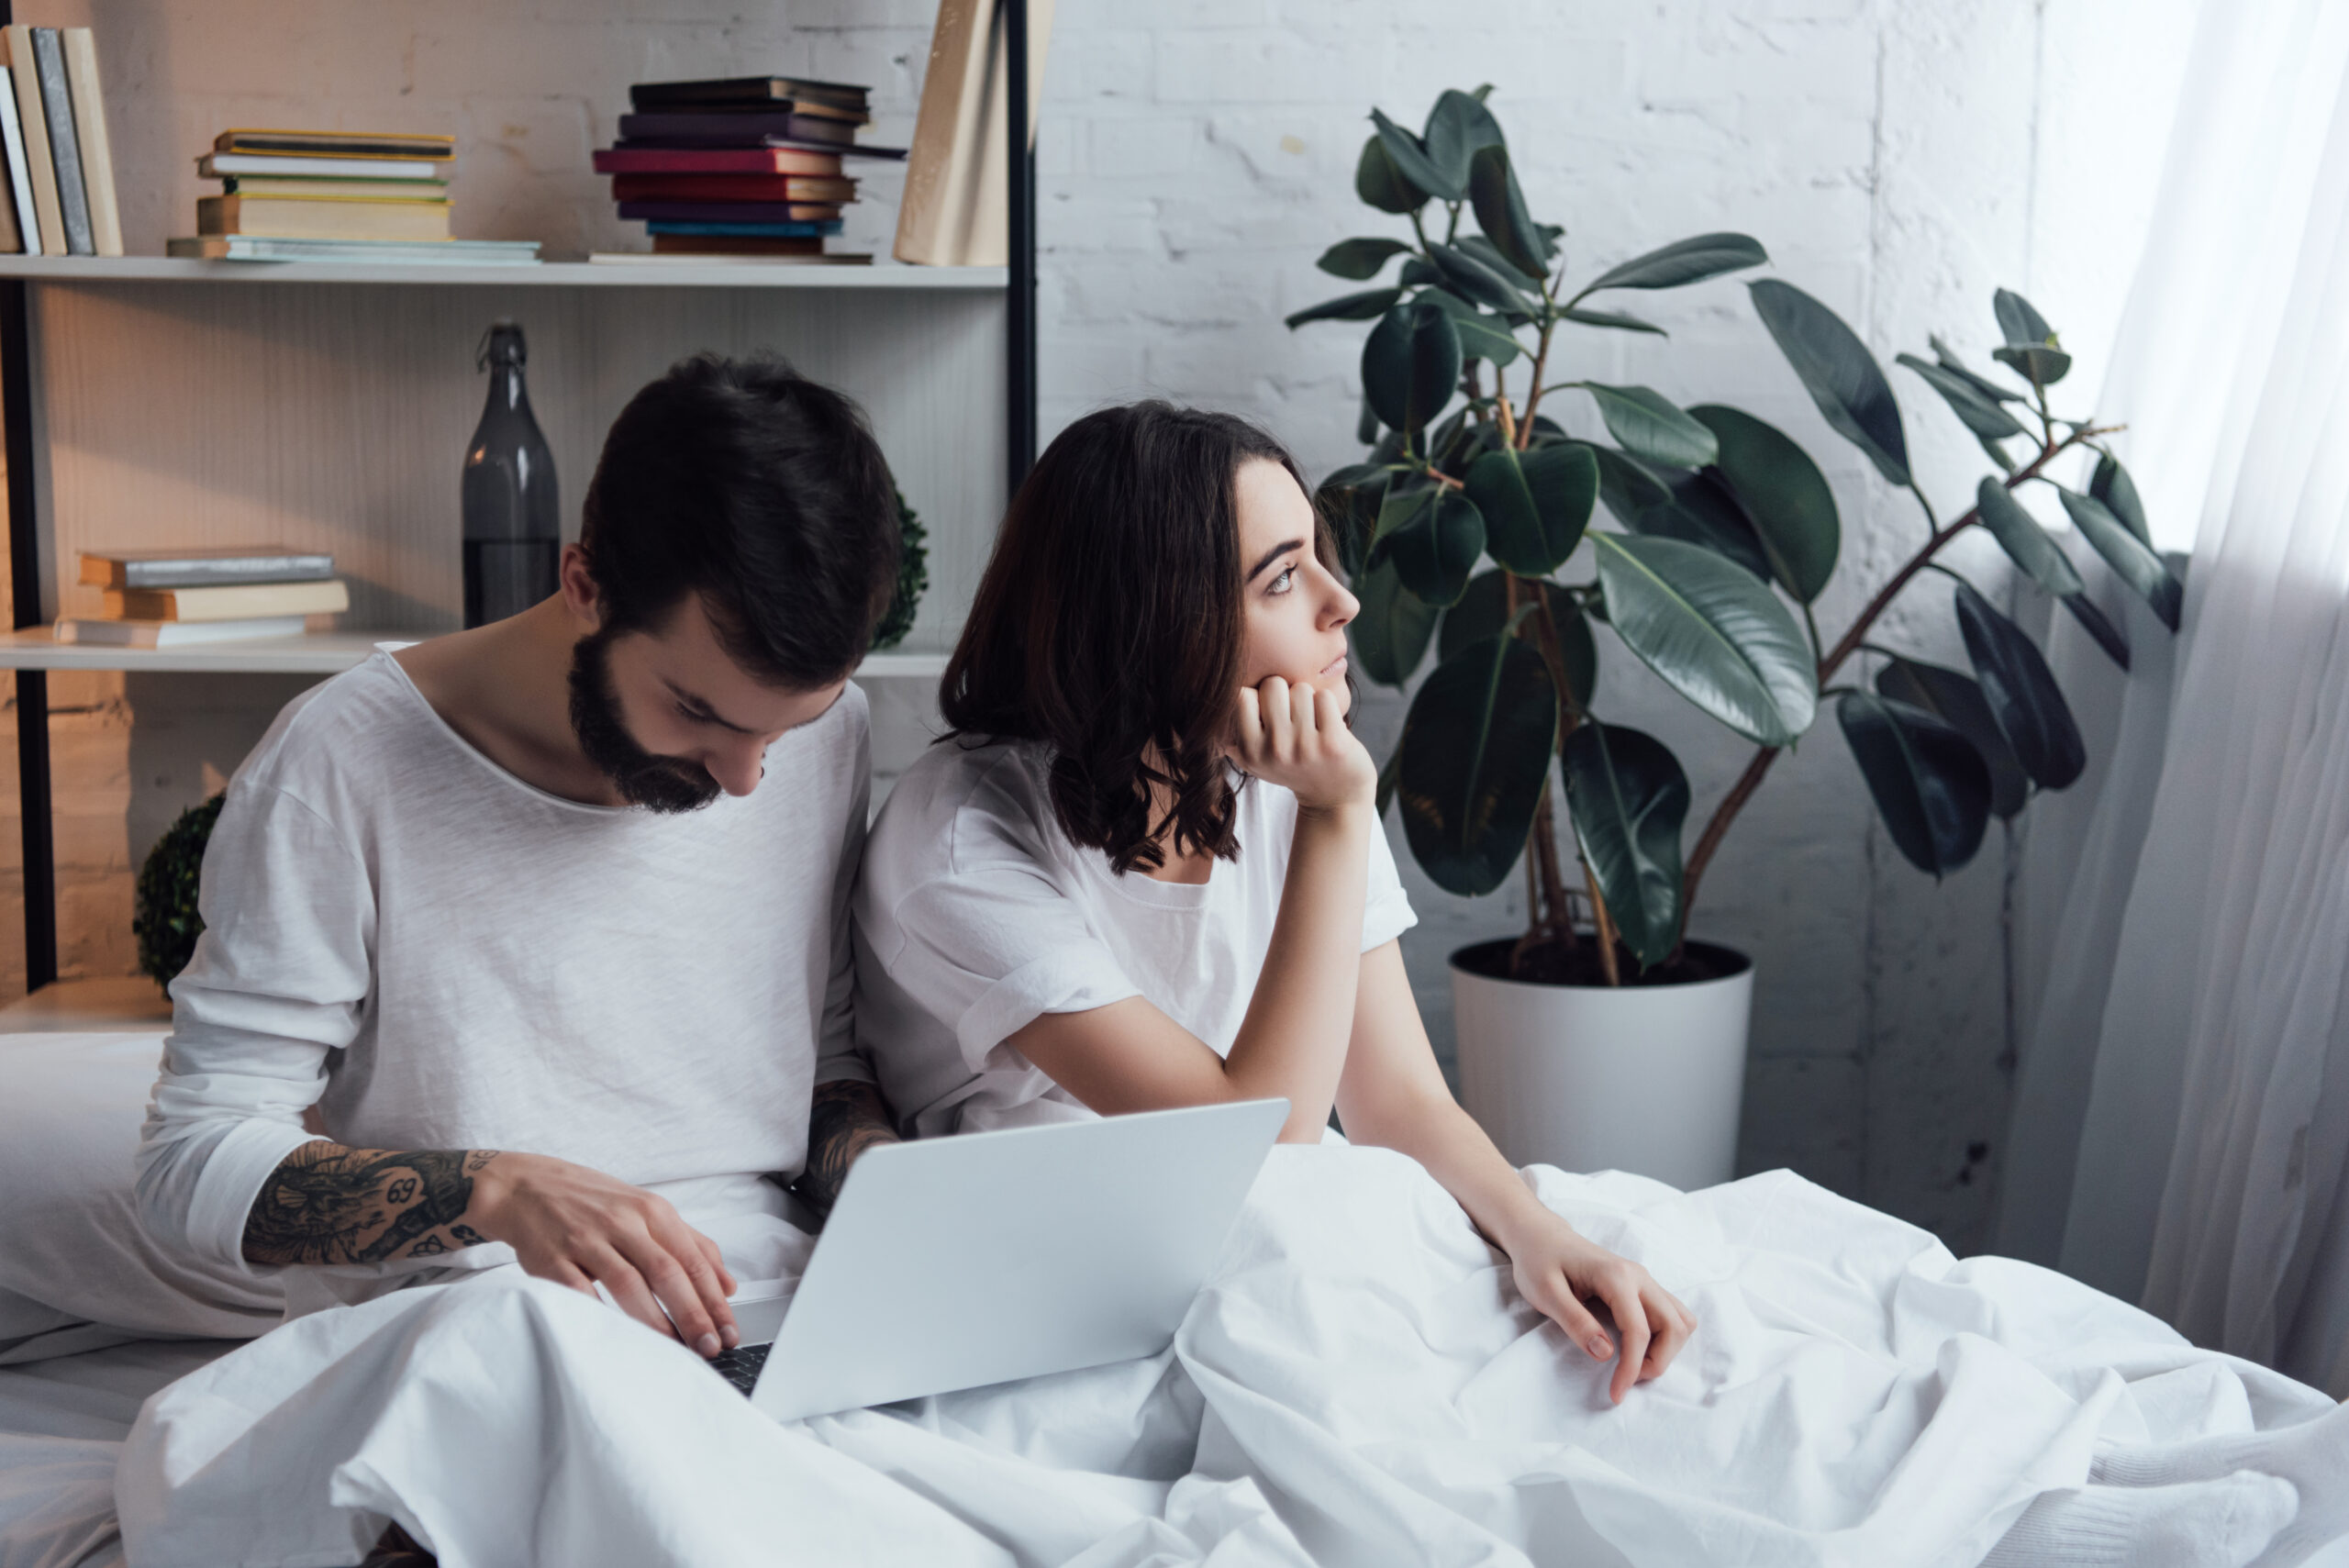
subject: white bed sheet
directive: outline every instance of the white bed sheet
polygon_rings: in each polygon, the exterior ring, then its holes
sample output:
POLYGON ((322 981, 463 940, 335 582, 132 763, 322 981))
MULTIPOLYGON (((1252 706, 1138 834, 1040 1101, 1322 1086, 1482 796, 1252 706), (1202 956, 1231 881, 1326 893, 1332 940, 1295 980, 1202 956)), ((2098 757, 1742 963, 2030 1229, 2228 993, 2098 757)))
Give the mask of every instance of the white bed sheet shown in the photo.
POLYGON ((239 1339, 130 1343, 0 1370, 0 1568, 117 1568, 124 1560, 112 1502, 116 1460, 144 1401, 164 1386, 241 1344, 239 1339))
MULTIPOLYGON (((1698 1311, 1701 1333, 1670 1373, 1616 1408, 1604 1401, 1604 1372, 1513 1296, 1502 1264, 1417 1165, 1384 1151, 1331 1147, 1275 1151, 1209 1286, 1161 1358, 779 1428, 687 1355, 594 1303, 507 1272, 303 1320, 197 1371, 151 1410, 118 1480, 134 1560, 153 1563, 352 1562, 386 1517, 398 1518, 454 1567, 807 1562, 1061 1564, 1102 1568, 1192 1564, 1887 1564, 2349 1562, 2349 1410, 2271 1372, 2191 1348, 2154 1318, 2051 1273, 1994 1258, 1955 1262, 1928 1235, 1779 1173, 1688 1195, 1633 1177, 1530 1172, 1543 1199, 1598 1239, 1642 1260, 1698 1311)), ((97 1479, 116 1453, 61 1426, 50 1440, 50 1539, 106 1528, 97 1479)), ((56 1563, 18 1549, 0 1504, 0 1568, 56 1563)), ((120 1420, 129 1384, 93 1392, 91 1419, 120 1420)))

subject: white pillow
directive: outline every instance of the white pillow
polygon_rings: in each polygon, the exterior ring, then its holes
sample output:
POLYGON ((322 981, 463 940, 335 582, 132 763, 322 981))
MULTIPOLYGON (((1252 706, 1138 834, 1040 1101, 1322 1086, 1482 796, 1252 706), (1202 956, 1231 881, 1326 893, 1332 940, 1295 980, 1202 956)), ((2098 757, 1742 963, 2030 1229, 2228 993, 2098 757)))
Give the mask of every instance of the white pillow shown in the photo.
POLYGON ((255 1337, 278 1324, 282 1315, 282 1287, 178 1258, 155 1247, 137 1223, 134 1203, 135 1153, 158 1070, 162 1033, 0 1035, 0 1343, 85 1322, 139 1337, 255 1337))

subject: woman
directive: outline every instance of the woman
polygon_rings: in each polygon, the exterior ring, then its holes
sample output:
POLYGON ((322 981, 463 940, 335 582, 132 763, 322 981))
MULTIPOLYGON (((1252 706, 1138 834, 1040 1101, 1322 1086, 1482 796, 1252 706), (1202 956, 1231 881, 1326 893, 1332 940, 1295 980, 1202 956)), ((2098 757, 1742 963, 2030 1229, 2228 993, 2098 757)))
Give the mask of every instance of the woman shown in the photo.
POLYGON ((891 1100, 919 1135, 1278 1095, 1291 1103, 1284 1140, 1319 1140, 1334 1106, 1348 1138, 1416 1157, 1511 1259, 1518 1289, 1598 1360, 1616 1351, 1585 1299, 1604 1302, 1622 1339, 1610 1396, 1662 1372, 1687 1340, 1695 1320, 1641 1268, 1588 1241, 1542 1205, 1448 1093, 1418 1014, 1396 940, 1414 921, 1376 817, 1375 764, 1349 728, 1345 626, 1360 606, 1333 573, 1330 544, 1293 461, 1268 435, 1230 417, 1148 403, 1088 415, 1056 439, 1014 499, 942 686, 942 710, 953 731, 901 777, 873 829, 855 900, 860 1026, 891 1100))

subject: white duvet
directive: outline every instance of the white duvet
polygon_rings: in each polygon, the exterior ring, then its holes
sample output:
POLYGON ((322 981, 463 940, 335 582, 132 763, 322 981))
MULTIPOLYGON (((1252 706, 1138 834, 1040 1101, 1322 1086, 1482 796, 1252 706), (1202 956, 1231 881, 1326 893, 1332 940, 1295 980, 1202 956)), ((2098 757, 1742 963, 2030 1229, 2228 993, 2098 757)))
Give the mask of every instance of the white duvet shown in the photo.
MULTIPOLYGON (((1993 1258, 1957 1262, 1928 1235, 1780 1172, 1688 1195, 1635 1177, 1529 1172, 1542 1198, 1593 1237, 1643 1262, 1698 1314, 1700 1332, 1667 1375, 1609 1407, 1603 1370, 1514 1297, 1505 1267, 1418 1166, 1386 1151, 1330 1146, 1275 1150, 1208 1287, 1161 1358, 785 1427, 770 1423, 685 1351, 591 1301, 505 1270, 300 1320, 206 1367, 149 1404, 115 1480, 132 1564, 351 1563, 392 1516, 458 1568, 821 1562, 938 1564, 1805 1564, 2349 1562, 2349 1411, 2272 1372, 2192 1348, 2154 1318, 2051 1273, 1993 1258)), ((84 1507, 105 1509, 84 1465, 84 1507)))

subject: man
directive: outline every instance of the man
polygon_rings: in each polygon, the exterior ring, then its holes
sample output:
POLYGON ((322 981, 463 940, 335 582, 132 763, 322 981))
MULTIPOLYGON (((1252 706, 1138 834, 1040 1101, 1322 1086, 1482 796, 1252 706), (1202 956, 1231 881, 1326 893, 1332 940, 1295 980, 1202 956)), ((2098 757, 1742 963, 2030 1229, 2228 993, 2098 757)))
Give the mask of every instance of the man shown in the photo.
POLYGON ((852 1037, 847 901, 867 817, 865 703, 847 681, 894 586, 898 546, 893 486, 854 406, 780 364, 703 357, 683 362, 639 394, 611 429, 553 597, 511 619, 377 656, 293 702, 232 782, 205 862, 200 946, 173 988, 175 1015, 139 1159, 142 1221, 164 1242, 220 1263, 284 1271, 291 1313, 503 1263, 611 1302, 708 1357, 737 1341, 728 1301, 737 1272, 785 1273, 792 1237, 777 1177, 827 1207, 856 1151, 892 1133, 852 1037))

